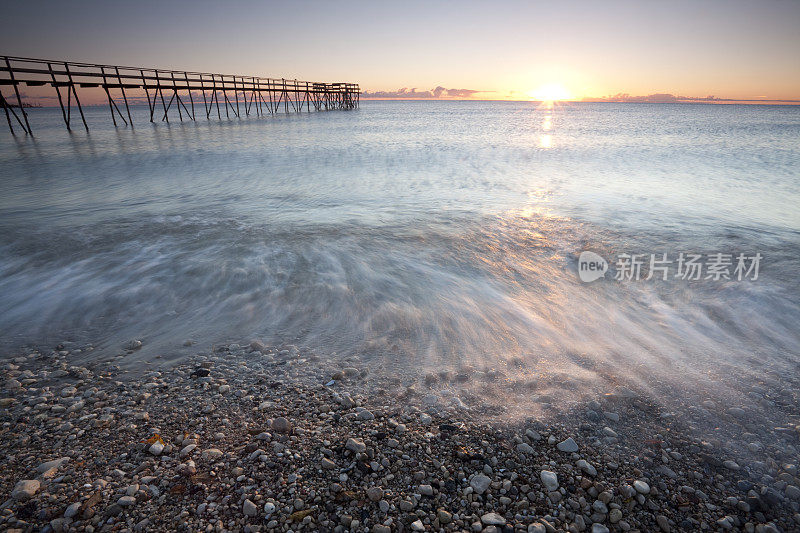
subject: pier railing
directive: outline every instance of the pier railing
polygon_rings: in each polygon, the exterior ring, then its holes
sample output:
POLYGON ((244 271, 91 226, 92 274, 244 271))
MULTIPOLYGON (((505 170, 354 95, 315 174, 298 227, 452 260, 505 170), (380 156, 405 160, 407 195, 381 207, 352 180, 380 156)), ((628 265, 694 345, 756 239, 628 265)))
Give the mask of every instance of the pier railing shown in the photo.
POLYGON ((114 125, 134 126, 129 106, 144 97, 149 110, 149 122, 166 121, 177 111, 179 120, 211 119, 215 114, 218 119, 254 115, 262 116, 267 114, 340 109, 358 108, 360 91, 358 84, 315 82, 247 76, 49 60, 8 56, 0 56, 0 105, 4 110, 8 125, 13 134, 15 124, 32 136, 32 130, 20 86, 33 87, 51 86, 54 90, 68 131, 77 119, 72 112, 73 107, 77 108, 83 127, 89 129, 79 97, 79 88, 99 88, 103 90, 114 125), (9 96, 5 96, 5 88, 10 86, 9 96))

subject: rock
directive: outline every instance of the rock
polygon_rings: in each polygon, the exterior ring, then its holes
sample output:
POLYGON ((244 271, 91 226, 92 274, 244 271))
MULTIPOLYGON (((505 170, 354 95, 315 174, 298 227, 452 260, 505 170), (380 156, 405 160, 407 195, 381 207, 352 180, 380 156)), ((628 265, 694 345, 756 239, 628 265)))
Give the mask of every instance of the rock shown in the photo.
POLYGON ((197 444, 191 444, 187 445, 180 450, 179 455, 182 459, 188 456, 197 448, 197 444))
POLYGON ((62 458, 46 462, 39 465, 36 469, 36 473, 44 473, 54 468, 57 469, 61 467, 64 464, 70 461, 70 457, 62 457, 62 458))
POLYGON ((481 521, 484 525, 503 526, 506 524, 505 518, 498 514, 493 512, 485 514, 481 516, 481 521))
POLYGON ((250 499, 245 499, 243 506, 243 513, 245 516, 254 517, 256 516, 258 511, 256 506, 250 499))
POLYGON ((527 533, 547 533, 547 530, 545 526, 541 523, 537 522, 537 523, 530 524, 527 529, 527 533))
POLYGON ((345 447, 346 449, 356 453, 362 453, 366 451, 366 446, 362 439, 352 438, 348 438, 345 447))
POLYGON ((40 482, 37 480, 22 480, 17 483, 12 491, 11 496, 14 500, 23 501, 30 499, 40 490, 40 482))
POLYGON ((322 458, 321 463, 322 468, 328 470, 333 470, 337 468, 337 466, 335 462, 327 458, 322 458))
POLYGON ((268 516, 272 515, 275 512, 276 508, 275 504, 271 503, 272 502, 268 502, 264 504, 264 513, 268 516))
POLYGON ((437 510, 437 517, 441 525, 442 524, 449 524, 452 520, 452 514, 441 508, 437 510))
POLYGON ((425 484, 427 485, 421 485, 417 488, 422 495, 431 497, 435 494, 432 487, 433 486, 425 484))
POLYGON ((491 479, 487 476, 483 474, 476 474, 470 481, 470 485, 477 494, 482 495, 489 487, 491 483, 491 479))
POLYGON ((617 438, 618 434, 612 429, 607 426, 602 429, 602 432, 605 436, 613 438, 617 438))
POLYGON ((621 520, 623 515, 622 514, 621 510, 614 508, 616 509, 612 509, 609 513, 609 520, 613 523, 617 523, 621 520))
POLYGON ((286 418, 282 417, 278 417, 273 420, 271 427, 274 432, 286 434, 291 433, 292 429, 292 425, 286 418))
POLYGON ((541 481, 550 492, 557 490, 559 486, 557 476, 553 471, 542 470, 540 474, 541 481))
POLYGON ((374 486, 366 489, 366 494, 370 501, 374 502, 378 502, 383 498, 384 492, 381 487, 374 486))
POLYGON ((793 500, 800 500, 800 488, 794 485, 788 485, 785 490, 785 493, 787 497, 793 500))
POLYGON ((723 465, 727 468, 731 470, 737 471, 741 468, 740 467, 735 461, 731 460, 727 460, 723 462, 723 465))
POLYGON ((142 347, 142 343, 143 344, 141 340, 134 339, 129 341, 123 345, 123 349, 131 351, 136 350, 142 347))
POLYGON ((72 518, 77 515, 81 507, 81 502, 74 502, 68 506, 64 512, 64 518, 72 518))
POLYGON ((421 520, 418 519, 411 524, 411 529, 414 531, 420 532, 425 531, 425 528, 421 520))
POLYGON ((633 485, 634 489, 639 493, 644 495, 649 494, 650 490, 650 486, 646 482, 639 480, 634 480, 633 485))
POLYGON ((527 454, 531 454, 535 451, 533 447, 528 444, 524 442, 518 444, 516 448, 519 452, 527 454))
POLYGON ((572 437, 568 437, 568 438, 561 442, 557 444, 557 449, 563 452, 572 453, 577 452, 579 448, 577 444, 572 437))
POLYGON ((206 460, 214 460, 219 458, 223 456, 223 452, 221 450, 214 448, 213 448, 202 451, 202 458, 206 460))
POLYGON ((163 443, 159 441, 155 441, 148 449, 149 453, 155 456, 159 456, 161 454, 165 447, 163 443))
POLYGON ((660 529, 665 533, 670 533, 671 529, 668 519, 663 515, 657 515, 656 521, 660 529))
POLYGON ((133 496, 126 495, 121 497, 117 500, 117 504, 122 507, 130 507, 134 506, 136 502, 136 498, 133 496))
POLYGON ((542 436, 535 430, 531 429, 527 429, 526 432, 526 436, 532 440, 534 441, 538 441, 542 440, 542 436))
POLYGON ((357 419, 363 421, 367 421, 374 420, 375 417, 373 413, 368 410, 364 409, 357 414, 357 419))
POLYGON ((225 384, 220 386, 218 390, 219 393, 222 394, 228 393, 231 389, 230 385, 225 384))
POLYGON ((581 459, 576 462, 576 466, 583 472, 593 477, 597 476, 597 471, 594 466, 593 466, 584 459, 581 459))
POLYGON ((599 523, 594 523, 592 526, 592 533, 609 533, 609 528, 599 523))

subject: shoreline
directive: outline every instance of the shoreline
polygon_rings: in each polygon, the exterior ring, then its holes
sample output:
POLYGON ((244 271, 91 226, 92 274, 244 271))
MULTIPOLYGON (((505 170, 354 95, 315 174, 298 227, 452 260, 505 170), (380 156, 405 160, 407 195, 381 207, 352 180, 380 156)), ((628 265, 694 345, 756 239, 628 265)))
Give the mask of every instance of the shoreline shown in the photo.
POLYGON ((2 361, 3 396, 0 398, 0 530, 41 531, 794 531, 800 528, 800 486, 796 446, 799 426, 775 428, 773 436, 744 433, 743 442, 751 441, 752 462, 731 454, 728 444, 707 440, 687 430, 680 417, 668 416, 655 403, 634 394, 604 395, 557 419, 494 422, 474 418, 466 411, 425 406, 400 387, 368 395, 357 384, 363 378, 358 369, 344 368, 329 383, 304 384, 288 369, 290 352, 253 343, 249 348, 235 344, 199 354, 165 369, 143 369, 136 381, 127 378, 114 360, 78 366, 69 363, 72 349, 22 353, 2 361), (262 351, 287 352, 287 358, 260 358, 262 351))

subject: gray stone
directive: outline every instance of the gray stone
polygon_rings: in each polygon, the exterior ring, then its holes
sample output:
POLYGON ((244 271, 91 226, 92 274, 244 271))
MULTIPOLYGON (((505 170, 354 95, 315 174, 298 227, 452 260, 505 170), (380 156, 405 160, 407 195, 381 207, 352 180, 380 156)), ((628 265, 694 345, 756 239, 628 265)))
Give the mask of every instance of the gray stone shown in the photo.
POLYGON ((476 474, 470 481, 470 486, 473 488, 474 492, 480 495, 484 493, 489 487, 491 483, 491 479, 487 476, 483 474, 476 474))
POLYGON ((362 439, 352 438, 348 438, 345 448, 353 452, 358 453, 362 453, 366 451, 366 446, 362 439))
POLYGON ((572 453, 577 452, 579 448, 577 444, 572 437, 568 437, 568 438, 561 442, 557 444, 557 449, 563 452, 572 453))
POLYGON ((557 490, 559 486, 557 475, 551 471, 543 470, 540 474, 541 481, 547 489, 547 490, 551 492, 557 490))
POLYGON ((502 526, 506 524, 505 518, 498 514, 493 512, 485 514, 481 516, 481 522, 486 525, 502 526))
POLYGON ((366 489, 366 494, 370 501, 375 502, 379 501, 383 498, 384 490, 380 487, 374 486, 366 489))
POLYGON ((243 513, 245 516, 254 517, 256 516, 258 511, 256 506, 250 499, 245 499, 243 506, 243 513))
POLYGON ((287 434, 292 432, 292 425, 286 418, 282 417, 278 417, 273 420, 271 427, 274 432, 287 434))

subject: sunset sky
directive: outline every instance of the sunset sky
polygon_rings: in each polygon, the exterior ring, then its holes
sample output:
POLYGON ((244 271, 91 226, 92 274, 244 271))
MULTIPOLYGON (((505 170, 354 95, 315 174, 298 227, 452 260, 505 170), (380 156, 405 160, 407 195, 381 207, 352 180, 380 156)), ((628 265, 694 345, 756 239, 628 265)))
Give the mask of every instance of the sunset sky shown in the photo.
POLYGON ((351 1, 344 3, 320 1, 270 2, 134 2, 108 1, 44 2, 5 2, 0 27, 0 54, 313 80, 358 82, 367 91, 393 94, 404 88, 425 91, 440 87, 467 91, 444 91, 443 95, 491 98, 527 98, 543 91, 575 99, 627 93, 633 95, 660 93, 699 97, 714 95, 721 98, 792 100, 800 98, 800 1, 599 2, 595 1, 523 2, 414 2, 351 1))

